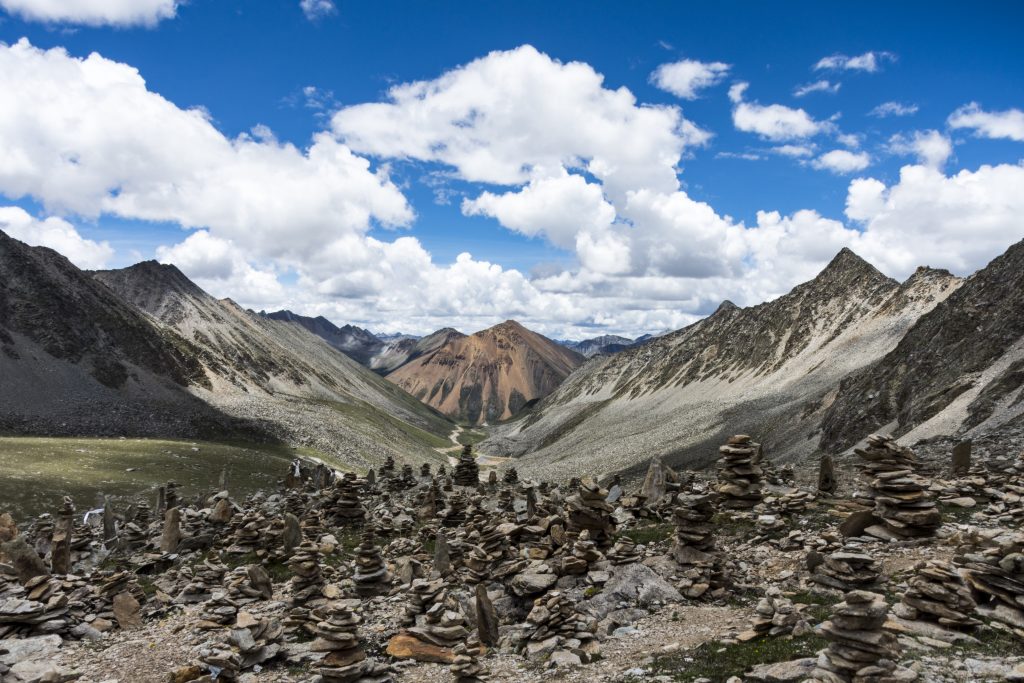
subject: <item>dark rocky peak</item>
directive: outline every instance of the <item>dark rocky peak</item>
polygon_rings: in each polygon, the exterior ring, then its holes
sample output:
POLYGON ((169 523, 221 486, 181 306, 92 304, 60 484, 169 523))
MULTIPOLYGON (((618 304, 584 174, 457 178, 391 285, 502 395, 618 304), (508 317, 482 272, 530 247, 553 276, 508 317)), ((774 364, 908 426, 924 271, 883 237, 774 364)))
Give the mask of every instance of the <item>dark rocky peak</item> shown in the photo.
POLYGON ((210 296, 186 276, 173 264, 163 264, 153 260, 147 260, 122 269, 91 271, 92 276, 116 289, 125 288, 133 288, 141 291, 157 289, 167 292, 173 292, 201 298, 210 296))
POLYGON ((825 296, 849 296, 851 289, 864 290, 883 288, 895 290, 899 285, 897 281, 887 276, 848 248, 844 247, 816 277, 810 281, 794 288, 793 293, 803 290, 809 290, 825 296))

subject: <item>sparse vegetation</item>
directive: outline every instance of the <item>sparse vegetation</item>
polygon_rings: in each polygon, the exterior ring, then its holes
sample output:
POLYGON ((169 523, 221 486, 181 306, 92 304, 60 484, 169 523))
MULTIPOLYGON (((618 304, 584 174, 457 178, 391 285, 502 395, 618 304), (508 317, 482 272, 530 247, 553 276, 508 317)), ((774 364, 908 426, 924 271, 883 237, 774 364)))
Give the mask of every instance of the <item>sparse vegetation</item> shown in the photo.
POLYGON ((654 543, 670 540, 674 532, 675 526, 669 523, 662 523, 637 527, 624 531, 622 535, 628 537, 638 544, 648 545, 654 543))
POLYGON ((815 634, 792 638, 760 638, 749 642, 726 645, 716 642, 703 643, 695 649, 656 659, 653 666, 655 673, 668 676, 675 681, 693 681, 703 678, 719 683, 733 676, 740 676, 755 665, 773 663, 814 656, 817 651, 827 646, 827 641, 815 634))

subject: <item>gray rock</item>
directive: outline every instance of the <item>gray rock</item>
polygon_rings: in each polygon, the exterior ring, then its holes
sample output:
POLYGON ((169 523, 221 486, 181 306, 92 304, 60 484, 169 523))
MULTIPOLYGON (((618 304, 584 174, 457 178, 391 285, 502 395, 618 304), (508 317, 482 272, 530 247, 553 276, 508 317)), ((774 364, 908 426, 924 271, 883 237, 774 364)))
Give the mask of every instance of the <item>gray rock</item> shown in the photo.
POLYGON ((784 662, 758 665, 745 675, 745 680, 760 683, 790 683, 807 679, 815 668, 816 658, 811 657, 784 662))

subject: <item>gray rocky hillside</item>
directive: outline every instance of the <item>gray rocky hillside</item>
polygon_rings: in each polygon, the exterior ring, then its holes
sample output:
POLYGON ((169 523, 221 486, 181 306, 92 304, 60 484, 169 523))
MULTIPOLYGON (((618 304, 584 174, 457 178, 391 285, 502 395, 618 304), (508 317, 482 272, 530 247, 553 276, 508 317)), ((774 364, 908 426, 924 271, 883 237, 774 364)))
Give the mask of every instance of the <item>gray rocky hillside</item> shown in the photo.
POLYGON ((488 453, 520 457, 519 468, 543 476, 566 476, 642 468, 650 456, 665 457, 670 463, 688 467, 706 464, 711 444, 723 438, 723 425, 762 434, 764 448, 775 457, 803 458, 817 450, 821 418, 841 378, 874 362, 893 350, 916 321, 956 290, 962 281, 946 272, 922 268, 902 284, 887 277, 846 248, 816 277, 775 300, 744 309, 725 301, 713 315, 690 326, 611 356, 591 359, 525 418, 494 429, 484 447, 488 453))

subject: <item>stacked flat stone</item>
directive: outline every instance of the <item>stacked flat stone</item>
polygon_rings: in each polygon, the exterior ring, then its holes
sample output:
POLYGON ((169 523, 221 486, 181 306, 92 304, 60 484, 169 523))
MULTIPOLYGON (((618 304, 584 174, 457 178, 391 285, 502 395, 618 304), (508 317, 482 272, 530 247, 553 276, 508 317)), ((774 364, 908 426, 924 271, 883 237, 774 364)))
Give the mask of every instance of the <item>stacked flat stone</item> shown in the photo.
POLYGON ((186 585, 175 599, 176 604, 194 604, 207 601, 211 598, 215 589, 219 590, 222 586, 224 577, 229 568, 216 557, 205 560, 195 567, 183 566, 179 574, 188 581, 186 585))
POLYGON ((284 630, 278 621, 271 619, 254 619, 250 617, 245 621, 251 625, 232 629, 222 642, 199 650, 199 659, 211 672, 215 672, 213 680, 236 680, 242 672, 272 660, 281 652, 281 640, 284 630))
POLYGON ((380 475, 382 479, 387 478, 391 478, 395 476, 395 462, 392 456, 388 455, 385 459, 384 463, 381 467, 380 475))
POLYGON ((767 509, 776 514, 789 515, 805 511, 810 503, 815 500, 815 496, 811 492, 795 488, 793 488, 776 495, 768 495, 764 500, 767 509))
POLYGON ((127 553, 130 553, 142 549, 148 544, 149 540, 147 526, 138 522, 127 522, 119 530, 118 543, 121 550, 127 553))
POLYGON ((226 578, 224 583, 227 589, 229 598, 237 604, 241 606, 247 605, 260 600, 270 600, 273 596, 273 589, 271 580, 266 571, 259 565, 250 565, 234 568, 226 578))
POLYGON ((293 607, 299 607, 318 600, 322 597, 324 582, 319 561, 321 556, 318 546, 309 540, 299 546, 287 564, 293 575, 291 579, 292 595, 291 602, 293 607))
POLYGON ((464 486, 477 487, 479 483, 479 467, 472 453, 472 445, 466 444, 463 448, 454 471, 454 481, 456 485, 464 486))
POLYGON ((714 542, 712 518, 715 513, 711 494, 681 494, 676 497, 673 518, 676 527, 673 546, 669 554, 681 568, 682 578, 679 583, 679 587, 687 597, 695 598, 703 596, 711 588, 718 589, 722 583, 718 557, 714 552, 714 542))
MULTIPOLYGON (((583 663, 587 663, 599 650, 596 633, 597 629, 597 620, 578 611, 572 601, 559 591, 551 591, 544 596, 535 600, 534 605, 527 617, 527 624, 531 629, 527 639, 529 643, 551 642, 556 648, 565 646, 580 658, 583 663)), ((526 647, 528 654, 531 649, 528 643, 526 647)))
POLYGON ((518 473, 515 467, 510 467, 505 470, 502 479, 503 483, 510 485, 515 485, 519 480, 518 473))
POLYGON ((735 435, 727 440, 726 444, 720 447, 719 451, 723 456, 718 462, 718 475, 719 483, 717 490, 721 497, 721 503, 724 507, 732 509, 750 509, 762 501, 761 483, 763 472, 760 463, 760 445, 752 441, 749 435, 735 435))
POLYGON ((354 473, 349 472, 344 474, 342 478, 338 481, 329 504, 330 508, 329 513, 334 524, 338 526, 357 526, 362 524, 365 519, 366 512, 360 500, 357 478, 354 473))
POLYGON ((269 524, 267 519, 255 509, 251 509, 242 514, 235 514, 232 520, 232 537, 227 552, 233 554, 244 554, 255 553, 265 547, 264 538, 264 533, 269 524))
POLYGON ((238 614, 238 605, 229 598, 226 591, 221 590, 214 593, 211 599, 204 604, 200 616, 201 621, 196 625, 202 629, 214 629, 233 624, 238 614))
POLYGON ((448 507, 442 520, 442 525, 446 527, 454 527, 461 526, 466 520, 466 508, 467 502, 464 496, 457 494, 448 499, 448 507))
POLYGON ((110 620, 114 619, 113 603, 116 597, 123 593, 127 593, 141 604, 146 603, 146 596, 134 573, 126 570, 119 570, 104 573, 93 577, 96 599, 95 609, 100 617, 110 620))
POLYGON ((352 578, 355 584, 357 593, 362 597, 370 597, 386 593, 390 588, 392 577, 386 566, 382 557, 380 548, 375 544, 375 537, 372 529, 367 529, 363 534, 360 545, 355 549, 355 566, 352 578))
POLYGON ((408 592, 408 601, 405 608, 402 623, 403 627, 415 625, 418 616, 426 613, 433 605, 443 603, 446 596, 444 579, 439 578, 434 580, 414 579, 408 592))
POLYGON ((877 587, 881 576, 881 568, 878 562, 869 555, 863 553, 840 550, 826 557, 823 563, 817 567, 811 577, 812 582, 842 591, 848 591, 856 589, 877 587))
POLYGON ((949 562, 930 560, 917 564, 914 568, 915 574, 908 581, 908 587, 894 611, 898 616, 906 619, 935 621, 944 626, 962 629, 974 628, 982 623, 971 616, 977 606, 967 585, 949 562))
POLYGON ((69 615, 68 598, 63 592, 58 590, 60 584, 51 581, 45 576, 38 576, 28 581, 25 588, 10 592, 7 597, 0 597, 0 640, 26 637, 51 633, 64 634, 74 625, 69 615))
POLYGON ((883 629, 889 608, 881 595, 865 591, 856 590, 846 593, 845 600, 834 607, 831 619, 820 626, 820 632, 831 644, 819 654, 811 679, 828 683, 880 683, 890 681, 914 681, 917 677, 914 671, 898 667, 897 662, 900 653, 897 637, 883 629))
POLYGON ((478 683, 489 679, 487 674, 479 659, 481 651, 479 639, 473 634, 466 643, 461 643, 453 648, 454 660, 450 666, 450 671, 456 683, 478 683))
POLYGON ((1024 532, 1007 532, 987 541, 988 547, 957 557, 956 561, 963 569, 961 573, 964 579, 973 590, 978 604, 978 613, 1005 624, 1020 638, 1024 639, 1024 532))
POLYGON ((359 635, 358 628, 361 621, 360 617, 340 605, 334 605, 328 611, 325 618, 316 625, 316 638, 311 645, 312 651, 327 653, 319 665, 319 676, 314 680, 318 683, 383 683, 392 680, 385 667, 368 660, 359 635))
POLYGON ((457 600, 445 590, 440 602, 436 601, 428 607, 424 614, 420 615, 416 618, 416 625, 407 629, 408 634, 423 642, 443 648, 451 649, 465 640, 469 634, 466 619, 457 600))
POLYGON ((591 539, 601 548, 610 547, 615 529, 615 524, 611 514, 615 509, 606 502, 607 491, 594 480, 588 477, 580 482, 576 493, 565 500, 568 509, 567 530, 579 533, 587 531, 591 539))
POLYGON ((799 609, 790 599, 786 598, 778 587, 772 586, 766 592, 765 597, 760 599, 755 608, 757 615, 752 621, 751 630, 740 636, 740 641, 762 636, 774 637, 791 634, 796 630, 809 630, 810 626, 799 609))
POLYGON ((431 468, 430 463, 425 462, 421 464, 420 474, 420 478, 425 480, 431 478, 431 468))
POLYGON ((885 435, 871 435, 865 449, 855 449, 856 454, 863 459, 862 473, 869 482, 868 496, 874 500, 875 515, 883 524, 867 527, 866 532, 884 540, 931 536, 941 525, 941 515, 928 489, 928 482, 914 473, 919 461, 909 448, 899 446, 892 437, 885 435))
POLYGON ((613 565, 618 566, 639 562, 643 558, 640 552, 637 548, 637 544, 629 536, 621 536, 615 543, 611 549, 607 554, 607 558, 613 565))

